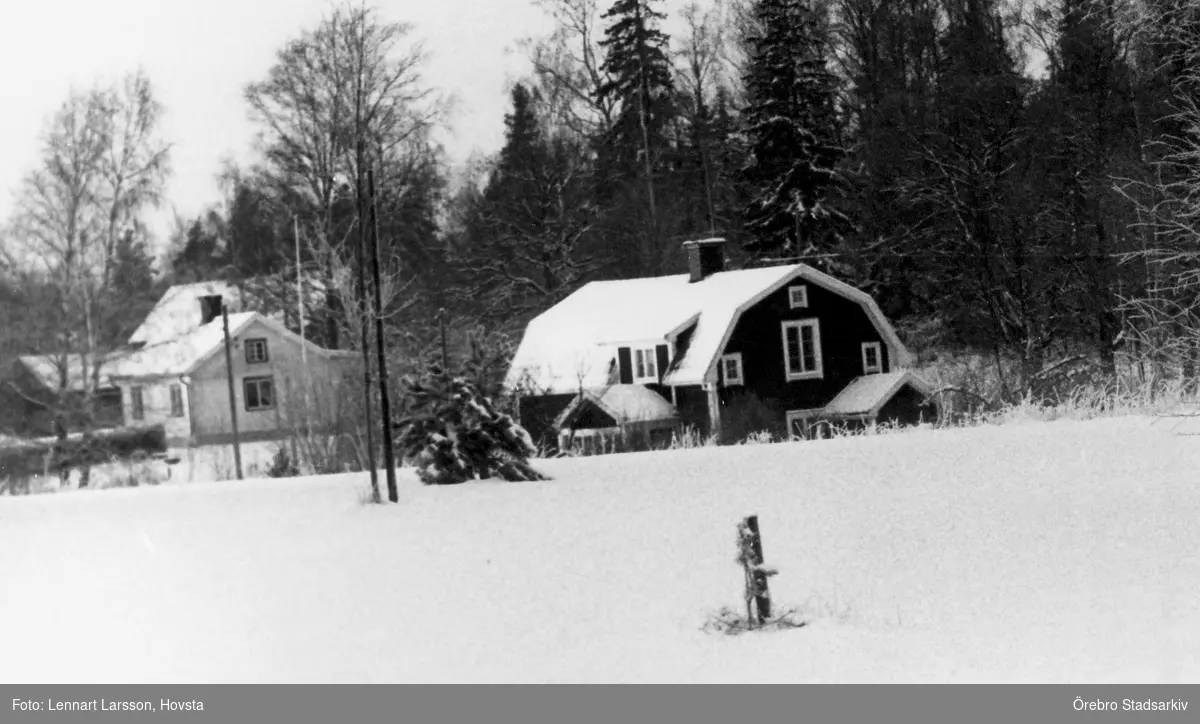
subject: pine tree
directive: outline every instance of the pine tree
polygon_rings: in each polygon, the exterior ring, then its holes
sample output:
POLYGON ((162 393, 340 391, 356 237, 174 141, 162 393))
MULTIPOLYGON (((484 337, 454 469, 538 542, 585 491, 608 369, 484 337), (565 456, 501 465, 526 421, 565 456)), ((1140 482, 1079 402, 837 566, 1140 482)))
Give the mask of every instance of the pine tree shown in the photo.
POLYGON ((745 116, 752 158, 742 174, 754 195, 746 213, 747 230, 755 237, 745 247, 752 254, 798 259, 838 247, 841 235, 851 227, 850 221, 837 206, 833 196, 842 179, 837 168, 845 153, 839 143, 839 129, 834 102, 837 82, 826 66, 827 42, 823 20, 809 0, 760 0, 755 12, 762 35, 753 39, 753 53, 746 76, 747 105, 745 116))

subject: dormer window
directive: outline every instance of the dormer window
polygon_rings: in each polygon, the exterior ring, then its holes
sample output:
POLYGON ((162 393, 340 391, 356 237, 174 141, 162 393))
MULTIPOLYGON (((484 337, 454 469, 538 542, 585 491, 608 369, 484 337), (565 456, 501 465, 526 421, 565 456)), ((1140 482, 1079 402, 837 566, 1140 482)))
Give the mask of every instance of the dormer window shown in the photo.
POLYGON ((863 374, 876 374, 882 372, 882 365, 881 344, 877 342, 862 343, 863 374))
POLYGON ((788 287, 789 309, 803 309, 808 308, 808 297, 806 285, 798 285, 788 287))
POLYGON ((255 338, 245 340, 245 356, 247 364, 259 364, 269 362, 267 339, 263 338, 255 338))
POLYGON ((633 379, 634 383, 655 383, 659 382, 658 375, 656 350, 653 346, 648 348, 638 349, 634 350, 634 372, 633 379))

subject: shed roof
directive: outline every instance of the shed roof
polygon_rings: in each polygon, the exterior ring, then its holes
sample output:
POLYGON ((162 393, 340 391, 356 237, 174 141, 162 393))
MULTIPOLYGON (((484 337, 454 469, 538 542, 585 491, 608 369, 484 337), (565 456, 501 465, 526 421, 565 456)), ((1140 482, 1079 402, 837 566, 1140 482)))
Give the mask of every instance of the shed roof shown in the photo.
POLYGON ((510 389, 528 388, 536 394, 561 394, 584 388, 601 388, 610 381, 611 366, 617 347, 643 343, 665 343, 694 323, 696 327, 685 355, 673 363, 663 382, 670 385, 699 384, 713 377, 718 356, 741 313, 787 283, 800 278, 861 304, 879 331, 897 364, 905 364, 909 355, 871 296, 802 263, 715 273, 698 282, 691 282, 688 274, 589 283, 529 323, 505 380, 510 389))
POLYGON ((675 419, 677 415, 675 406, 654 391, 641 385, 631 384, 617 384, 602 390, 586 391, 574 399, 555 420, 556 426, 562 427, 580 407, 586 404, 593 404, 619 424, 631 422, 644 422, 675 419))
MULTIPOLYGON (((23 355, 18 358, 20 362, 33 376, 41 384, 48 390, 56 391, 62 388, 61 372, 65 362, 67 374, 67 389, 73 391, 82 391, 84 387, 85 371, 84 358, 77 354, 60 355, 50 354, 46 355, 23 355)), ((110 371, 113 360, 119 358, 119 353, 106 357, 100 366, 99 387, 104 388, 111 387, 110 371)), ((91 375, 94 368, 89 358, 85 375, 91 375)))
POLYGON ((898 371, 889 373, 865 375, 855 379, 840 392, 823 410, 825 414, 850 417, 864 415, 875 415, 906 383, 923 394, 929 394, 930 390, 927 385, 918 378, 910 371, 898 371))

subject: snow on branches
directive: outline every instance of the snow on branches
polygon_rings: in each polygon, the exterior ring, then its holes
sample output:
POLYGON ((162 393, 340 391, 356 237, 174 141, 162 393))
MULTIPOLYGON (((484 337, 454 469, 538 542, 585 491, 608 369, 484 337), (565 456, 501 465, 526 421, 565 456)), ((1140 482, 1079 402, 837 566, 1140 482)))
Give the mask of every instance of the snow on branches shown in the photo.
POLYGON ((403 378, 410 414, 396 423, 402 454, 414 464, 419 478, 426 484, 454 484, 476 479, 498 477, 508 481, 549 480, 528 463, 537 450, 528 432, 509 415, 498 412, 474 384, 461 377, 452 377, 436 365, 423 381, 410 376, 403 378))

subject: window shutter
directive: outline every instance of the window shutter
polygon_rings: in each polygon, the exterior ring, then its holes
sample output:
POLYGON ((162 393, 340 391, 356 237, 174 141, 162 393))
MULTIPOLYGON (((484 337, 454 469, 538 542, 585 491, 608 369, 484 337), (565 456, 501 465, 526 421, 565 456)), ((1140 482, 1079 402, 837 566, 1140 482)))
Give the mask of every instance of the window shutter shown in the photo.
POLYGON ((632 384, 633 380, 632 358, 630 347, 620 347, 618 350, 619 382, 622 384, 632 384))
POLYGON ((658 380, 661 383, 667 369, 669 361, 669 349, 667 345, 658 345, 656 349, 658 380))

